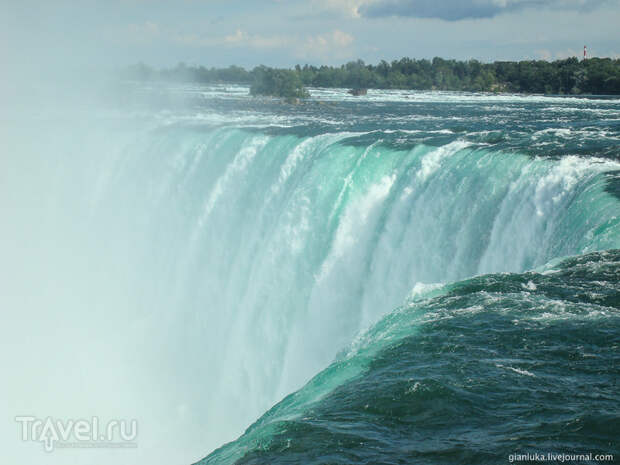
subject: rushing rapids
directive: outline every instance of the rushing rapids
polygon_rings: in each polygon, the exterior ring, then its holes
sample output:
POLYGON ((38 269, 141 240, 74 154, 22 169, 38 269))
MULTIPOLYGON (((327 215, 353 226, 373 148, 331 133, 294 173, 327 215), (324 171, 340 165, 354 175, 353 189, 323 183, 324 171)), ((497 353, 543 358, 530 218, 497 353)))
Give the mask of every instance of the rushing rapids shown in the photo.
MULTIPOLYGON (((357 100, 341 92, 314 90, 312 101, 298 107, 248 99, 238 88, 184 88, 173 91, 141 90, 131 115, 106 114, 68 134, 57 131, 58 122, 47 122, 39 140, 29 140, 14 168, 27 180, 4 185, 10 195, 20 195, 38 218, 16 211, 6 234, 15 243, 38 240, 41 248, 24 252, 23 265, 5 284, 55 278, 57 283, 34 298, 33 308, 50 307, 61 322, 72 321, 76 332, 57 322, 62 337, 91 335, 94 345, 77 366, 101 384, 115 376, 128 381, 119 403, 140 419, 148 446, 168 441, 169 459, 196 460, 235 437, 260 417, 239 440, 213 452, 203 463, 355 463, 420 461, 424 463, 485 463, 540 442, 541 448, 612 450, 610 434, 617 434, 618 394, 607 388, 617 382, 618 310, 620 203, 616 194, 620 101, 609 100, 372 91, 357 100), (98 349, 110 347, 116 368, 101 373, 88 364, 103 357, 98 349)), ((13 306, 21 307, 19 288, 7 294, 13 306)), ((50 387, 68 397, 63 379, 50 387)), ((13 131, 12 142, 26 135, 13 131)))
POLYGON ((512 455, 592 452, 618 454, 617 390, 618 328, 620 321, 620 251, 587 254, 563 262, 556 268, 537 273, 487 275, 448 285, 392 312, 350 346, 332 364, 301 389, 272 408, 237 441, 217 450, 200 464, 223 463, 426 463, 502 463, 512 455))

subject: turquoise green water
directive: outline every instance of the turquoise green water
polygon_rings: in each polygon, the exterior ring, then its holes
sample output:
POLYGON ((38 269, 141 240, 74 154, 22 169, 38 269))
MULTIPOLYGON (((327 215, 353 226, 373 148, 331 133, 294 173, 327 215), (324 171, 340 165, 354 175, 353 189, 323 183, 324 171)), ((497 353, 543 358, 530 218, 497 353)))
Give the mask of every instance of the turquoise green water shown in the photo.
POLYGON ((66 120, 38 115, 27 123, 6 120, 2 128, 10 170, 2 173, 0 202, 6 217, 0 244, 4 262, 0 293, 14 311, 3 336, 8 345, 9 393, 19 392, 27 377, 34 392, 28 396, 11 395, 13 416, 35 409, 37 415, 83 416, 99 410, 140 421, 140 446, 129 459, 136 463, 247 463, 505 463, 514 452, 619 453, 615 438, 620 435, 618 393, 620 201, 620 100, 375 91, 356 99, 341 91, 313 89, 311 100, 299 106, 248 98, 243 89, 199 88, 141 89, 131 108, 66 120), (37 341, 16 365, 10 354, 23 349, 22 333, 37 341), (61 380, 53 374, 56 366, 68 366, 61 380), (57 340, 76 341, 52 352, 57 340))
MULTIPOLYGON (((617 170, 617 105, 552 100, 488 102, 464 101, 333 103, 325 112, 311 107, 288 110, 287 124, 238 130, 220 129, 227 142, 215 151, 229 162, 207 202, 197 206, 203 215, 192 237, 201 244, 236 243, 235 257, 221 283, 229 289, 244 289, 230 327, 235 336, 235 366, 244 366, 249 397, 257 385, 284 399, 262 416, 239 439, 213 452, 203 463, 496 463, 519 451, 616 451, 612 438, 618 433, 616 408, 618 296, 617 253, 581 255, 620 248, 619 204, 609 177, 617 170), (563 263, 551 274, 522 273, 551 263, 563 263), (240 284, 238 272, 242 263, 249 268, 240 284), (577 262, 561 262, 562 257, 576 256, 577 262), (596 379, 595 390, 583 390, 596 379), (304 387, 287 396, 292 387, 304 387), (479 274, 486 277, 460 281, 479 274)), ((197 171, 210 172, 208 161, 197 171)))
POLYGON ((556 269, 541 273, 487 275, 445 286, 435 298, 421 298, 390 313, 302 389, 286 398, 253 424, 240 439, 220 449, 199 463, 505 463, 513 454, 604 453, 617 455, 619 435, 617 377, 620 312, 620 252, 615 251, 585 255, 561 262, 556 269))

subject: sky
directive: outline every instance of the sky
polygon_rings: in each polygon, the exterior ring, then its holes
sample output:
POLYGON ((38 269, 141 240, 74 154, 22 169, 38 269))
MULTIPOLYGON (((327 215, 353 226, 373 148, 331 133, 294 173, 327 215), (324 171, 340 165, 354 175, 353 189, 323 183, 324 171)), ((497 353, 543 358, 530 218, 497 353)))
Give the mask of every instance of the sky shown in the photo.
POLYGON ((620 57, 620 0, 261 0, 80 0, 0 0, 0 59, 11 67, 29 67, 35 72, 43 66, 122 66, 139 62, 159 67, 173 66, 180 62, 219 67, 234 64, 250 68, 260 64, 289 67, 298 64, 340 64, 359 58, 370 64, 402 57, 476 59, 483 61, 562 58, 581 55, 586 44, 591 56, 620 57))

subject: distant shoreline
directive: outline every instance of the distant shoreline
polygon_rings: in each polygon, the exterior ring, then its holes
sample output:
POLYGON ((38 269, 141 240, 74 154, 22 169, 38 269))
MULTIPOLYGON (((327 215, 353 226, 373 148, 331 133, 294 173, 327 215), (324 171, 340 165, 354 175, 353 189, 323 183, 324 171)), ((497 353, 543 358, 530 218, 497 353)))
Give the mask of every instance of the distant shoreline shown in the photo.
POLYGON ((250 70, 237 66, 225 68, 207 68, 203 66, 189 66, 182 63, 173 68, 158 70, 143 64, 132 65, 121 72, 124 77, 141 81, 185 82, 207 84, 243 84, 255 89, 254 95, 272 95, 282 97, 303 97, 305 87, 361 89, 380 89, 458 91, 568 96, 573 95, 609 96, 620 95, 620 59, 602 58, 590 58, 586 60, 571 58, 551 62, 545 61, 498 61, 491 63, 483 63, 476 60, 463 61, 447 60, 437 57, 432 60, 404 58, 390 62, 382 61, 376 65, 369 65, 360 60, 335 67, 329 66, 298 65, 289 69, 258 66, 250 70))

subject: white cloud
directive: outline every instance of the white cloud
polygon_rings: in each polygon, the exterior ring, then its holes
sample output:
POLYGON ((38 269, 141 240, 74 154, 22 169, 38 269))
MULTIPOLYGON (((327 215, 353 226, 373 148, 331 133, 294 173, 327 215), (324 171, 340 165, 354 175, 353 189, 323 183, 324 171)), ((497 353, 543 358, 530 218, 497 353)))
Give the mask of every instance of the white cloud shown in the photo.
POLYGON ((185 45, 200 47, 214 47, 218 46, 237 47, 243 47, 257 49, 272 49, 283 48, 290 42, 291 38, 283 35, 271 35, 269 36, 257 34, 250 34, 240 29, 238 29, 233 33, 222 36, 203 36, 196 34, 178 34, 173 37, 172 41, 185 45))
POLYGON ((368 5, 376 2, 379 0, 313 0, 313 4, 319 9, 337 13, 343 16, 351 18, 361 18, 360 9, 363 5, 368 5))
POLYGON ((307 37, 297 48, 297 55, 301 58, 345 58, 351 55, 350 47, 354 41, 354 36, 340 30, 335 30, 331 32, 307 37))
POLYGON ((350 34, 338 29, 329 32, 306 36, 288 35, 269 35, 251 34, 239 29, 233 33, 217 37, 206 37, 193 34, 181 34, 174 36, 174 42, 199 47, 214 47, 219 46, 262 50, 277 49, 288 49, 299 58, 345 58, 351 55, 351 47, 355 38, 350 34))

